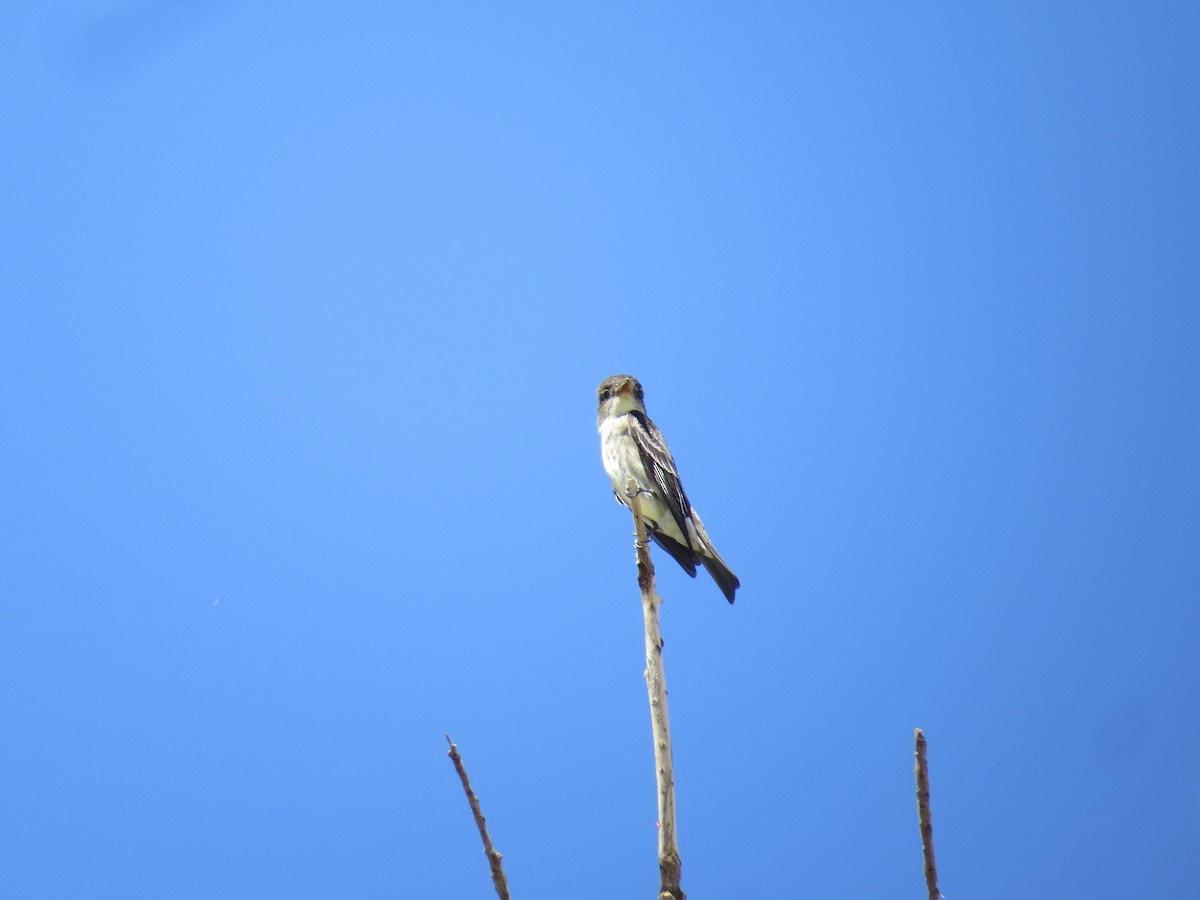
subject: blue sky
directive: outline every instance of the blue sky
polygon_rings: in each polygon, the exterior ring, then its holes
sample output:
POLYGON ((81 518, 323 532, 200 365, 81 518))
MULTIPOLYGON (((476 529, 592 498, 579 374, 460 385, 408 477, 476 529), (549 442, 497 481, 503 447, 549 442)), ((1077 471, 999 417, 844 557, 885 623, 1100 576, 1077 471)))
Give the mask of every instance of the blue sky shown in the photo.
POLYGON ((685 888, 694 900, 765 895, 924 896, 912 779, 912 728, 928 733, 941 883, 947 898, 1187 896, 1200 884, 1200 62, 1195 4, 671 5, 298 4, 149 0, 49 4, 12 0, 0 12, 0 296, 0 370, 4 385, 2 508, 0 897, 483 897, 487 868, 442 737, 459 742, 518 897, 649 895, 656 882, 654 784, 629 518, 611 499, 594 428, 596 384, 615 371, 637 374, 716 544, 744 584, 735 607, 659 554, 685 888))

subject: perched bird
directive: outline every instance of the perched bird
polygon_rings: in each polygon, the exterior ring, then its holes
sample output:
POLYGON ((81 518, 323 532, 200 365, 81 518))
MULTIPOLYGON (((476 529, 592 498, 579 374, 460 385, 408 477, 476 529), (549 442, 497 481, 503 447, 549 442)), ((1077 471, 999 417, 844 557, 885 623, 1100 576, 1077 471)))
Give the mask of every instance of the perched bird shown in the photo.
POLYGON ((598 389, 598 426, 604 467, 610 478, 616 499, 628 508, 627 481, 633 477, 641 498, 643 516, 652 539, 677 561, 690 576, 695 577, 697 564, 704 565, 731 605, 740 582, 724 562, 708 537, 702 522, 683 489, 674 459, 660 431, 646 414, 643 387, 630 375, 615 375, 603 381, 598 389))

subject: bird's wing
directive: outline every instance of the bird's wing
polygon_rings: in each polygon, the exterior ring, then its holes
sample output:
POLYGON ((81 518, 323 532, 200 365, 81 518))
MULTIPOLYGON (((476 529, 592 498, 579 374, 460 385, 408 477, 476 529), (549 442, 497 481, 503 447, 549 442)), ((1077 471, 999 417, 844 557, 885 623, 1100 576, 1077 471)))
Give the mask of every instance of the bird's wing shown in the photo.
POLYGON ((629 429, 637 448, 646 473, 654 482, 655 491, 662 502, 666 504, 682 535, 690 542, 688 522, 691 517, 691 505, 684 491, 671 453, 660 431, 646 415, 639 411, 633 411, 628 414, 635 420, 636 426, 629 429))

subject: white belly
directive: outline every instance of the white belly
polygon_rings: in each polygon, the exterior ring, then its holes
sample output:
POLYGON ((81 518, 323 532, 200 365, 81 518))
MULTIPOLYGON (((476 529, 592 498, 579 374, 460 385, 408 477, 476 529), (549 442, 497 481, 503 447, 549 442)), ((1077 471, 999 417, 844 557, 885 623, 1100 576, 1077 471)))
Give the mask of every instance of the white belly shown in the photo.
POLYGON ((694 545, 680 530, 669 509, 659 498, 658 487, 647 474, 637 447, 629 431, 629 419, 625 415, 606 419, 600 426, 603 464, 618 499, 628 507, 627 483, 630 478, 634 479, 638 490, 642 491, 641 502, 643 515, 652 528, 687 546, 694 545))

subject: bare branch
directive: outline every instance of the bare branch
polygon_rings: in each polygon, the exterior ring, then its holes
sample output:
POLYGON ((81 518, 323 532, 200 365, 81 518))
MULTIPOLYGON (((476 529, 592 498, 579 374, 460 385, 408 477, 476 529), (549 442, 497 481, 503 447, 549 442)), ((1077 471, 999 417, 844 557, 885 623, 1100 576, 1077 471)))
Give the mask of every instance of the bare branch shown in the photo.
POLYGON ((933 840, 933 832, 930 807, 930 793, 926 752, 926 738, 919 727, 915 732, 915 748, 916 763, 915 768, 919 821, 924 857, 924 870, 928 893, 928 900, 939 900, 941 895, 939 890, 933 840))
POLYGON ((660 887, 659 900, 687 900, 681 885, 681 861, 677 844, 674 778, 665 675, 662 656, 662 642, 658 612, 661 601, 655 590, 654 571, 648 548, 646 530, 635 480, 631 479, 626 483, 635 524, 635 544, 639 587, 641 592, 645 627, 646 679, 651 717, 658 794, 660 887))
POLYGON ((470 784, 469 779, 456 745, 451 740, 447 734, 446 739, 450 748, 448 753, 458 774, 475 820, 489 864, 494 885, 500 900, 510 900, 510 895, 501 863, 501 854, 493 847, 478 800, 470 784))

